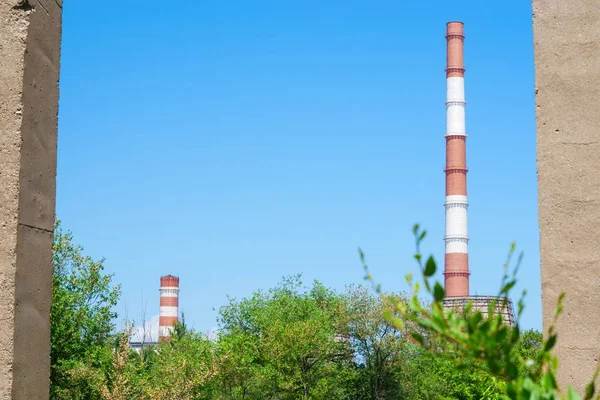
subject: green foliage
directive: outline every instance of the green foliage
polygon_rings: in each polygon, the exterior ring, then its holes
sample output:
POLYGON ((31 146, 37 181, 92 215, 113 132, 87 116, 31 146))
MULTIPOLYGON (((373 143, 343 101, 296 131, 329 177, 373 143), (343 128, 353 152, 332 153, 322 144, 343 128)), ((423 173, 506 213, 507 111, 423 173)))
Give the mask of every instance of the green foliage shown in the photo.
POLYGON ((300 276, 284 280, 282 284, 265 293, 257 292, 250 298, 239 301, 233 300, 220 310, 219 319, 222 329, 219 342, 223 343, 222 352, 242 364, 232 369, 232 362, 225 362, 221 377, 221 385, 231 393, 240 393, 239 399, 260 392, 256 398, 267 396, 286 399, 344 398, 344 387, 339 380, 349 374, 339 373, 351 365, 351 353, 346 340, 346 328, 343 323, 345 307, 341 297, 316 282, 309 291, 302 290, 300 276), (233 355, 231 342, 244 343, 241 354, 233 355), (233 386, 236 381, 239 386, 233 386))
POLYGON ((357 372, 355 376, 354 392, 362 399, 389 399, 404 398, 398 390, 400 376, 397 372, 403 368, 408 359, 406 339, 401 331, 387 321, 384 315, 386 305, 366 288, 361 286, 349 286, 345 295, 348 312, 347 316, 348 332, 357 366, 357 372))
POLYGON ((83 254, 83 247, 73 244, 71 232, 64 232, 58 220, 55 225, 53 249, 53 298, 51 312, 51 394, 53 398, 77 398, 94 399, 99 397, 97 382, 101 379, 101 374, 107 371, 102 367, 110 365, 111 355, 110 346, 112 338, 111 333, 114 328, 113 321, 116 316, 112 309, 117 303, 120 292, 119 286, 112 286, 112 276, 103 274, 103 260, 96 261, 83 254), (87 371, 87 366, 99 367, 99 371, 92 374, 87 371))
POLYGON ((456 355, 450 354, 440 356, 444 346, 440 339, 434 336, 429 336, 427 340, 428 349, 421 345, 413 343, 409 345, 411 354, 405 367, 401 372, 403 376, 401 380, 404 398, 409 399, 491 399, 496 399, 500 392, 493 377, 468 363, 461 366, 458 362, 456 355))
MULTIPOLYGON (((404 329, 407 320, 419 327, 429 337, 426 341, 421 333, 411 335, 420 346, 450 361, 462 369, 479 370, 491 385, 490 398, 496 398, 499 391, 504 399, 581 399, 570 386, 564 391, 557 385, 556 376, 558 361, 552 350, 557 340, 555 329, 556 319, 562 310, 564 294, 560 296, 554 320, 549 329, 546 339, 541 339, 539 335, 531 332, 522 333, 518 322, 524 307, 525 291, 518 302, 517 321, 516 326, 512 328, 503 322, 501 313, 497 312, 497 307, 507 307, 507 302, 511 289, 516 285, 516 276, 522 257, 519 257, 510 275, 509 270, 515 249, 514 243, 511 247, 504 267, 505 271, 499 293, 501 304, 491 304, 486 314, 472 308, 472 303, 466 306, 464 312, 456 313, 452 310, 445 310, 443 306, 444 290, 439 282, 431 282, 431 277, 435 272, 436 268, 432 257, 423 265, 420 246, 426 235, 416 224, 413 230, 417 250, 415 258, 421 270, 425 291, 433 300, 430 306, 424 305, 419 296, 420 284, 414 282, 411 275, 407 275, 407 281, 412 288, 413 293, 409 303, 401 302, 382 293, 379 285, 372 285, 386 303, 389 309, 405 318, 387 317, 400 330, 404 329)), ((593 399, 595 391, 594 382, 597 378, 600 370, 600 365, 586 390, 585 399, 593 399)), ((362 251, 360 255, 367 274, 366 279, 373 282, 362 251)), ((461 389, 461 393, 468 392, 461 389)))
POLYGON ((263 385, 262 372, 263 367, 259 351, 259 342, 246 333, 240 332, 232 332, 220 336, 217 343, 218 353, 218 374, 216 378, 219 392, 229 399, 261 399, 263 385))
MULTIPOLYGON (((220 331, 216 340, 210 340, 187 326, 183 315, 167 341, 137 353, 129 349, 131 325, 119 335, 111 335, 115 315, 112 310, 119 296, 119 286, 112 286, 112 278, 102 273, 102 263, 84 256, 81 248, 72 244, 72 234, 64 233, 57 222, 54 247, 55 287, 52 317, 52 399, 191 399, 214 400, 231 399, 396 400, 502 399, 520 379, 523 387, 535 387, 545 378, 545 385, 553 385, 543 361, 552 350, 553 340, 543 341, 540 332, 507 329, 493 319, 467 312, 465 316, 444 314, 440 304, 444 288, 428 281, 437 271, 435 260, 417 255, 425 280, 422 284, 433 300, 428 304, 417 297, 418 284, 409 281, 415 289, 414 293, 384 293, 376 285, 377 293, 363 286, 350 286, 342 293, 331 290, 316 282, 305 288, 299 276, 288 278, 272 289, 254 292, 250 297, 239 300, 231 299, 219 312, 220 331)), ((507 295, 513 280, 507 276, 503 288, 507 295)), ((417 246, 426 234, 416 229, 417 246)))
POLYGON ((217 361, 215 345, 207 339, 181 325, 177 335, 172 335, 171 340, 158 346, 156 350, 158 355, 147 371, 140 379, 140 384, 143 388, 144 398, 153 399, 192 399, 205 398, 211 393, 212 387, 210 383, 216 372, 217 361))

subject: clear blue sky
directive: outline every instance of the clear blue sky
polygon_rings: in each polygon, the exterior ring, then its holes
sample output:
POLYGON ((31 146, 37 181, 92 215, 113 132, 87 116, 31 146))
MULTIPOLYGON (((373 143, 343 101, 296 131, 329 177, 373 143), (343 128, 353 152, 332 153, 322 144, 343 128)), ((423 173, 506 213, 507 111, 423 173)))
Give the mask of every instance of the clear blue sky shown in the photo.
POLYGON ((404 274, 414 270, 411 226, 418 221, 430 232, 424 249, 443 261, 445 114, 445 23, 454 19, 466 22, 466 77, 470 256, 472 294, 496 294, 508 245, 514 240, 525 253, 519 288, 529 290, 524 327, 541 328, 534 108, 534 81, 530 3, 518 0, 499 2, 469 1, 226 1, 65 1, 64 12, 59 133, 57 214, 91 256, 107 258, 106 268, 124 288, 118 312, 137 319, 145 298, 148 317, 158 314, 159 275, 171 273, 181 276, 180 305, 189 323, 203 332, 215 326, 216 310, 230 295, 238 298, 274 285, 284 276, 302 272, 307 282, 317 279, 340 291, 345 284, 361 282, 363 275, 356 248, 364 248, 375 277, 388 290, 404 289, 404 274))

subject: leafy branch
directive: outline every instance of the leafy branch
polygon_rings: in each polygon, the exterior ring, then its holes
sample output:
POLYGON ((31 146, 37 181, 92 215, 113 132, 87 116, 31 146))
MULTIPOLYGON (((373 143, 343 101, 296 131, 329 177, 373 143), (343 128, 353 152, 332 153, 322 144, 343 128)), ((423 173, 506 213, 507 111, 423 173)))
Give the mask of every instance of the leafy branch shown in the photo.
MULTIPOLYGON (((418 344, 430 351, 435 351, 442 356, 452 355, 452 360, 458 360, 459 366, 480 368, 493 377, 506 399, 557 399, 582 400, 570 385, 565 393, 559 386, 556 379, 558 360, 553 350, 557 340, 556 322, 563 309, 564 293, 560 294, 552 323, 540 350, 534 357, 522 357, 517 350, 521 339, 520 318, 525 306, 524 300, 526 292, 522 292, 517 304, 517 315, 515 327, 505 323, 503 316, 510 304, 509 296, 517 282, 517 275, 523 256, 521 252, 513 264, 516 245, 511 244, 504 267, 504 272, 498 294, 499 303, 492 300, 486 314, 473 307, 473 301, 468 301, 463 310, 455 310, 444 306, 445 290, 441 283, 432 279, 437 270, 437 264, 431 255, 425 261, 420 247, 426 236, 426 231, 415 225, 413 229, 416 248, 415 258, 422 277, 422 282, 414 282, 412 274, 407 274, 406 280, 413 291, 409 303, 396 301, 382 292, 381 285, 375 283, 367 265, 364 253, 359 249, 360 258, 366 273, 365 279, 370 282, 374 290, 387 303, 386 319, 399 329, 405 330, 407 322, 419 327, 424 334, 411 329, 407 333, 418 344), (432 337, 439 339, 443 344, 443 352, 436 351, 427 341, 432 337), (428 306, 420 299, 421 283, 425 291, 433 300, 428 306)), ((586 388, 584 400, 600 399, 600 394, 595 396, 595 383, 600 373, 600 363, 591 381, 586 388)))

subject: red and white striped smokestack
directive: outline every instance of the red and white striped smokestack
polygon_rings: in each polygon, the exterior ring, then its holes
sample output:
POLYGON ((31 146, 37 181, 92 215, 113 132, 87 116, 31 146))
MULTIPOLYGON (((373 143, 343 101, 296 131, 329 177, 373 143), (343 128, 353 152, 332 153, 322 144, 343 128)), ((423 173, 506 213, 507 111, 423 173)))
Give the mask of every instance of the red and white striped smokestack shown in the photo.
POLYGON ((171 275, 167 275, 160 278, 160 303, 159 326, 159 341, 167 339, 170 335, 176 322, 178 321, 178 306, 179 284, 179 278, 171 275))
POLYGON ((468 236, 467 227, 467 210, 468 206, 466 176, 467 172, 466 161, 465 99, 464 92, 464 26, 462 22, 448 22, 446 36, 447 44, 447 62, 446 75, 447 79, 446 118, 446 192, 445 213, 446 217, 445 248, 445 289, 447 297, 464 296, 469 296, 468 236))

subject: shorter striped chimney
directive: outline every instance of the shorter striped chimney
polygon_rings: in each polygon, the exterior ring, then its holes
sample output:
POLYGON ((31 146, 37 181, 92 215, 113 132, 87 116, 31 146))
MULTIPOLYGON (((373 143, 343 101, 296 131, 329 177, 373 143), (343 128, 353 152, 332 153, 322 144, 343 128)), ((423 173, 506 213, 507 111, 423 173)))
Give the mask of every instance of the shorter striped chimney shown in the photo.
POLYGON ((160 277, 160 303, 159 326, 159 342, 169 338, 175 324, 178 320, 178 306, 179 284, 179 278, 172 275, 168 275, 160 277))

